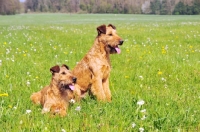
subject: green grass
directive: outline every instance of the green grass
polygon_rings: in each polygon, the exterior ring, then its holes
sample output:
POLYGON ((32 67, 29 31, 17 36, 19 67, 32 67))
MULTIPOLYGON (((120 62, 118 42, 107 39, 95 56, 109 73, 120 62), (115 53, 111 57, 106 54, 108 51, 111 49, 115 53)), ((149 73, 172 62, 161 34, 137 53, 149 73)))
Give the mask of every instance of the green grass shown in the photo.
POLYGON ((7 93, 9 96, 0 96, 0 131, 11 132, 28 132, 41 131, 58 132, 63 129, 68 132, 80 132, 84 131, 97 132, 112 132, 117 131, 121 132, 138 131, 140 127, 149 132, 161 131, 166 132, 171 131, 178 132, 193 131, 195 132, 200 130, 200 33, 200 16, 167 16, 145 15, 119 15, 109 14, 105 15, 45 14, 23 14, 25 15, 5 16, 0 16, 0 94, 7 93), (101 103, 88 97, 84 100, 71 106, 68 111, 68 115, 63 118, 58 117, 52 118, 47 114, 42 116, 40 106, 33 105, 30 99, 30 95, 34 92, 38 91, 44 86, 49 84, 51 76, 49 68, 57 64, 67 64, 72 70, 75 65, 91 47, 97 34, 96 27, 102 24, 108 24, 113 23, 117 28, 117 32, 125 41, 121 47, 122 53, 111 56, 112 69, 110 79, 110 87, 112 94, 112 103, 101 103), (141 99, 145 102, 142 106, 136 105, 141 99), (75 110, 77 106, 81 107, 80 111, 75 110), (25 110, 32 110, 28 115, 25 110), (133 123, 137 124, 133 129, 132 125, 133 123), (145 113, 140 111, 146 109, 145 113), (30 85, 26 84, 30 81, 30 85))

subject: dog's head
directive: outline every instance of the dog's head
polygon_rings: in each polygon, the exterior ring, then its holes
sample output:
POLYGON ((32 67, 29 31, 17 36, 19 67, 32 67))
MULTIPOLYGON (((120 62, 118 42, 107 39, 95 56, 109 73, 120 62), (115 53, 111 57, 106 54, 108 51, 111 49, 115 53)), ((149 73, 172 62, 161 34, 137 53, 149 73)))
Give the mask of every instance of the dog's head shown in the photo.
POLYGON ((122 38, 117 35, 116 28, 114 25, 110 24, 108 26, 104 25, 102 25, 98 27, 97 28, 98 36, 97 36, 99 41, 105 44, 106 46, 105 48, 107 49, 105 50, 111 54, 116 53, 120 54, 121 50, 120 51, 119 45, 122 45, 124 41, 123 42, 122 38))
POLYGON ((50 67, 50 71, 52 74, 52 81, 54 81, 54 84, 57 85, 58 88, 63 91, 63 90, 70 89, 72 92, 74 89, 74 84, 76 83, 76 79, 77 79, 71 72, 69 69, 70 68, 66 65, 64 63, 61 67, 57 65, 52 67, 51 69, 50 67))

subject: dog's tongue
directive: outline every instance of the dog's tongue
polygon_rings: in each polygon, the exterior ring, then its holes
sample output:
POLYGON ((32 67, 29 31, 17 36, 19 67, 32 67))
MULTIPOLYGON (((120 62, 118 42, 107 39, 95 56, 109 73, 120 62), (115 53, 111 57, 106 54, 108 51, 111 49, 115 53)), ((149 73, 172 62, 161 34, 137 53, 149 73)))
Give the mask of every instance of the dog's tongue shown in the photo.
POLYGON ((119 55, 121 52, 121 51, 119 47, 116 47, 115 49, 119 55))
POLYGON ((69 85, 69 87, 73 92, 74 88, 74 85, 69 85))

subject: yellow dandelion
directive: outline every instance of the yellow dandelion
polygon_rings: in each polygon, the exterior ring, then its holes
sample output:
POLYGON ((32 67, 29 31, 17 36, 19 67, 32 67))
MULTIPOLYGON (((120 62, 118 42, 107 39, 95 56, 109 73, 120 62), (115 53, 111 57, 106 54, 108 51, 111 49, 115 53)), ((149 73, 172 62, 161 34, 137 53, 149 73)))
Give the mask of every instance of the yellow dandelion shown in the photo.
POLYGON ((12 108, 12 105, 7 106, 10 108, 12 108))
POLYGON ((7 76, 6 74, 6 78, 9 78, 8 74, 7 76))
POLYGON ((24 57, 26 57, 26 54, 23 54, 24 57))
POLYGON ((194 48, 192 47, 194 46, 190 46, 190 49, 194 48))
POLYGON ((159 70, 158 75, 162 75, 162 72, 160 71, 159 70))
POLYGON ((0 94, 0 96, 8 96, 8 93, 2 93, 4 94, 0 94))
POLYGON ((166 50, 164 49, 162 49, 162 54, 166 54, 166 50))
POLYGON ((8 43, 4 42, 4 46, 5 45, 8 43))
POLYGON ((38 79, 40 77, 36 76, 35 78, 38 79))
POLYGON ((125 76, 126 79, 130 77, 129 76, 125 76))

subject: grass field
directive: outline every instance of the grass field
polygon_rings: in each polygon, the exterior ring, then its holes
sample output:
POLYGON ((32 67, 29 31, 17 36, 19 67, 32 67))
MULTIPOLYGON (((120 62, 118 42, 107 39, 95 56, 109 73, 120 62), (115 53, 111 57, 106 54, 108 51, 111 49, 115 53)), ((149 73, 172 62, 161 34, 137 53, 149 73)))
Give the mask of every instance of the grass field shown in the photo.
POLYGON ((195 132, 200 131, 200 16, 171 16, 137 15, 120 15, 108 14, 102 15, 46 14, 23 14, 12 16, 0 16, 0 131, 5 132, 66 132, 129 132, 146 131, 153 132, 157 131, 168 132, 195 132), (80 103, 75 103, 69 108, 67 116, 63 118, 57 117, 52 118, 48 114, 42 115, 40 106, 33 105, 30 100, 30 96, 33 92, 38 91, 44 86, 49 84, 51 76, 49 68, 57 64, 66 64, 72 69, 90 48, 97 34, 96 27, 102 24, 107 24, 111 23, 117 27, 117 32, 125 41, 121 49, 121 54, 111 55, 112 69, 110 79, 110 87, 112 94, 112 103, 101 103, 88 97, 80 103))

